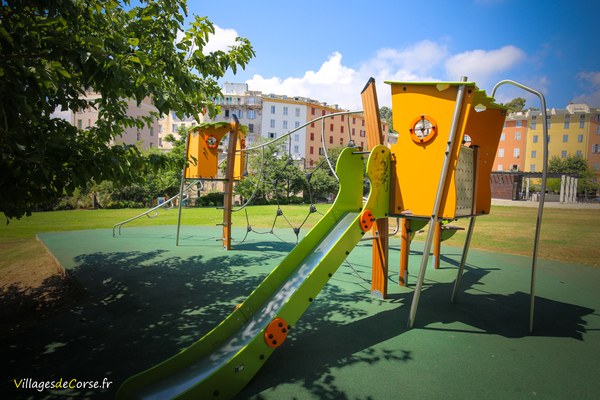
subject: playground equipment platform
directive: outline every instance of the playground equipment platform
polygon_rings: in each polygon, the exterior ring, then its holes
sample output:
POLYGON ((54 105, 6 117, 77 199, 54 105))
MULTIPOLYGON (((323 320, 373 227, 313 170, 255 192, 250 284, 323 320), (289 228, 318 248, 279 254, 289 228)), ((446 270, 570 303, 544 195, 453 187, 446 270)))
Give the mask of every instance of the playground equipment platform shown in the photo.
MULTIPOLYGON (((429 271, 423 288, 420 315, 413 329, 405 327, 414 288, 398 286, 396 274, 390 274, 389 299, 382 301, 370 296, 371 246, 366 242, 357 246, 349 255, 350 265, 343 263, 297 324, 293 326, 286 341, 265 363, 262 370, 235 398, 274 399, 353 399, 418 398, 422 399, 509 398, 580 399, 595 398, 600 391, 596 365, 600 347, 600 268, 544 260, 540 263, 535 333, 529 336, 527 326, 529 258, 471 250, 458 303, 449 303, 461 249, 444 246, 441 269, 429 271)), ((134 373, 154 365, 189 346, 226 317, 276 267, 293 246, 265 234, 237 246, 235 252, 226 252, 220 244, 221 228, 182 226, 180 246, 174 246, 175 226, 129 228, 117 239, 112 237, 110 229, 40 234, 39 237, 85 291, 80 299, 2 346, 1 355, 9 375, 3 380, 0 392, 11 398, 63 398, 67 396, 94 399, 113 398, 120 383, 134 373), (98 380, 105 378, 113 382, 109 390, 53 391, 16 390, 11 379, 28 377, 43 380, 59 379, 98 380)), ((398 265, 398 247, 392 244, 390 255, 393 264, 398 265)), ((419 257, 411 257, 410 273, 417 273, 419 257)), ((294 244, 296 238, 291 231, 280 236, 294 244)), ((233 230, 233 239, 244 237, 244 229, 233 230)), ((422 252, 421 242, 413 242, 412 252, 422 252)))

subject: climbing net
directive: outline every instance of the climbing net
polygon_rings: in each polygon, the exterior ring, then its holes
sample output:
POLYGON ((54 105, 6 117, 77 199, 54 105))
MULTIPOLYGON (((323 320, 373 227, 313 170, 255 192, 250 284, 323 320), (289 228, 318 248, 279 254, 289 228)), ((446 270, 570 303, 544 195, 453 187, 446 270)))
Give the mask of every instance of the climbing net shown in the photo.
MULTIPOLYGON (((285 242, 282 238, 275 233, 275 227, 281 218, 288 227, 292 229, 296 238, 296 244, 298 243, 301 231, 309 219, 311 215, 316 213, 322 215, 318 210, 315 201, 311 183, 311 179, 313 175, 318 169, 328 167, 334 177, 339 181, 329 155, 325 139, 325 119, 340 115, 362 113, 362 111, 346 111, 344 112, 334 113, 322 116, 306 123, 290 131, 279 137, 262 144, 242 150, 248 152, 259 149, 262 151, 259 176, 251 196, 243 205, 231 211, 235 212, 244 209, 246 222, 246 231, 244 236, 240 243, 245 242, 251 232, 258 234, 270 234, 285 242), (258 230, 252 226, 246 206, 250 205, 259 189, 261 183, 264 179, 264 170, 265 156, 264 149, 271 144, 275 143, 289 137, 292 134, 319 120, 322 120, 321 139, 325 158, 314 169, 304 174, 305 183, 305 187, 308 192, 308 196, 310 205, 306 215, 299 224, 293 224, 287 216, 281 206, 279 196, 275 196, 277 206, 273 221, 270 228, 266 230, 258 230)), ((279 184, 284 180, 283 176, 293 165, 293 161, 291 155, 291 146, 288 147, 289 155, 288 160, 283 169, 277 171, 273 184, 276 193, 279 184)), ((348 129, 349 140, 348 147, 354 147, 354 143, 350 135, 350 129, 348 129)), ((248 156, 245 161, 248 162, 248 156)))

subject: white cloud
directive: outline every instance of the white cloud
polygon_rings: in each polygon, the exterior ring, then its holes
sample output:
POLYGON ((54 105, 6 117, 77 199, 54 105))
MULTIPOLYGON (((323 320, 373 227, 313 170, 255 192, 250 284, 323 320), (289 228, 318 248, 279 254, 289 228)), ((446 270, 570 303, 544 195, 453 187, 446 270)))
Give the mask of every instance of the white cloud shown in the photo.
POLYGON ((478 49, 457 54, 452 56, 445 62, 446 76, 451 80, 457 80, 462 76, 467 76, 469 80, 477 82, 478 86, 482 87, 498 74, 508 70, 526 58, 524 51, 514 46, 506 46, 499 49, 488 51, 478 49))
POLYGON ((507 46, 494 50, 476 50, 450 55, 445 45, 427 40, 400 49, 384 48, 379 50, 371 57, 356 67, 344 66, 342 54, 335 51, 316 71, 310 70, 298 77, 266 77, 256 74, 246 82, 251 90, 257 90, 267 94, 274 94, 307 97, 330 104, 338 104, 343 108, 355 110, 362 109, 360 92, 370 77, 376 78, 379 106, 391 106, 391 89, 384 81, 416 81, 457 80, 462 76, 468 76, 469 80, 475 81, 481 89, 500 73, 507 71, 525 58, 525 53, 517 47, 507 46))
MULTIPOLYGON (((239 36, 236 30, 232 29, 223 29, 217 25, 213 25, 215 32, 214 34, 209 34, 207 43, 203 49, 203 54, 208 54, 215 51, 228 51, 230 46, 236 45, 235 39, 239 36)), ((177 43, 183 39, 184 35, 184 31, 178 31, 175 41, 177 43)), ((192 49, 192 51, 195 49, 195 45, 192 49)))
POLYGON ((209 38, 207 44, 203 50, 204 55, 208 53, 221 50, 222 51, 228 51, 230 46, 235 45, 235 39, 239 36, 236 30, 232 29, 224 29, 214 24, 215 33, 209 35, 209 38))
POLYGON ((251 79, 246 81, 251 90, 258 90, 267 94, 271 93, 283 95, 307 97, 330 104, 337 104, 344 108, 356 110, 362 108, 360 93, 370 77, 374 77, 377 83, 378 98, 380 106, 391 106, 391 90, 383 81, 424 80, 434 80, 431 75, 436 68, 440 66, 447 53, 446 47, 430 41, 423 41, 403 49, 382 49, 376 52, 374 56, 363 63, 356 69, 342 64, 343 55, 336 51, 323 63, 317 71, 306 71, 302 77, 281 78, 276 76, 267 78, 257 74, 251 79))
POLYGON ((574 97, 571 102, 578 103, 585 103, 593 107, 597 107, 600 106, 600 71, 583 71, 585 72, 580 72, 577 76, 581 84, 580 86, 583 88, 583 93, 574 97))

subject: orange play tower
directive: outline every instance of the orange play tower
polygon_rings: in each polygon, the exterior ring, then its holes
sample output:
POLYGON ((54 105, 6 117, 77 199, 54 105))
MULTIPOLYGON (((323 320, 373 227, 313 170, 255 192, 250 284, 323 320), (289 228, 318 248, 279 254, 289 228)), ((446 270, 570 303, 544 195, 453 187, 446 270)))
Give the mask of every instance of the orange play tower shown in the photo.
MULTIPOLYGON (((391 85, 392 97, 393 127, 398 133, 397 143, 391 146, 391 177, 390 216, 402 218, 400 283, 405 285, 410 235, 428 223, 429 226, 408 325, 413 325, 431 246, 435 240, 436 265, 439 261, 439 242, 457 229, 441 222, 470 217, 470 225, 461 262, 464 266, 475 217, 489 213, 491 204, 490 174, 506 114, 506 108, 497 104, 472 82, 462 81, 458 82, 385 82, 391 85)), ((378 221, 374 230, 372 292, 384 298, 387 294, 388 250, 387 219, 378 221)), ((374 82, 370 81, 362 92, 362 98, 367 130, 369 148, 381 143, 379 116, 374 82)))
MULTIPOLYGON (((245 149, 245 127, 241 127, 235 114, 230 122, 217 122, 203 123, 189 129, 186 141, 186 162, 183 169, 181 182, 180 199, 183 191, 186 179, 219 180, 224 181, 223 225, 223 232, 222 239, 224 248, 228 250, 231 248, 231 219, 234 182, 243 179, 245 168, 245 153, 241 150, 245 149), (225 174, 224 178, 219 178, 219 146, 227 134, 228 135, 225 174)), ((181 217, 182 203, 180 200, 177 234, 177 245, 179 241, 179 230, 181 217)))

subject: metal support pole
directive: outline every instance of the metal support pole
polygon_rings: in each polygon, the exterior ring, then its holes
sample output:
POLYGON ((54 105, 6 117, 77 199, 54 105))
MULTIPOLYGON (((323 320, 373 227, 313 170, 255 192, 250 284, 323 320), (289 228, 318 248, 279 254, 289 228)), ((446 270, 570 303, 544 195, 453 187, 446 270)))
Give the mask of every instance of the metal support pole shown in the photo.
MULTIPOLYGON (((408 323, 409 328, 413 327, 415 319, 423 283, 436 224, 437 224, 439 219, 438 215, 449 170, 452 157, 452 150, 454 146, 455 139, 461 112, 465 89, 465 85, 460 85, 458 88, 453 118, 450 129, 449 137, 446 150, 446 156, 440 176, 436 197, 429 225, 429 229, 425 243, 419 273, 411 306, 408 323)), ((468 79, 464 77, 460 80, 465 83, 468 79)))
POLYGON ((186 135, 185 156, 184 164, 182 170, 181 183, 180 188, 178 210, 178 215, 176 235, 176 246, 180 245, 179 244, 180 230, 182 210, 183 198, 183 194, 185 183, 186 175, 185 175, 188 162, 189 153, 190 137, 191 132, 189 130, 186 135))
POLYGON ((536 223, 536 227, 532 260, 531 282, 530 291, 530 314, 529 327, 530 333, 533 332, 533 325, 535 301, 536 268, 540 231, 544 207, 547 177, 548 153, 548 140, 547 113, 545 97, 542 93, 517 82, 510 80, 505 80, 496 84, 491 94, 493 98, 498 87, 505 84, 512 84, 538 96, 540 100, 543 121, 542 125, 543 129, 543 161, 542 184, 538 209, 538 213, 536 223))
POLYGON ((470 220, 469 225, 461 258, 460 264, 452 295, 451 302, 456 302, 457 295, 460 288, 461 283, 467 257, 474 228, 476 217, 471 217, 470 220))

